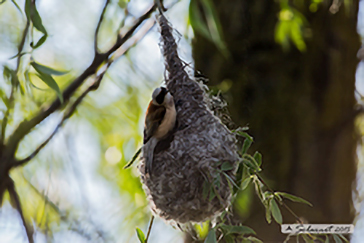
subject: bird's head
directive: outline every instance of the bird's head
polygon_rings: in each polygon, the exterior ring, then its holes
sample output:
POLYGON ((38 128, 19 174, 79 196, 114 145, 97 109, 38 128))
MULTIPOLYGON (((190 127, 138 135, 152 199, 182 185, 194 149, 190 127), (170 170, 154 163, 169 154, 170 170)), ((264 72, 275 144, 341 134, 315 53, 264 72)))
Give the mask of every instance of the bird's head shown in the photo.
POLYGON ((159 87, 155 89, 152 95, 153 104, 159 106, 163 106, 167 107, 173 105, 174 105, 173 97, 172 96, 168 90, 164 87, 159 87))

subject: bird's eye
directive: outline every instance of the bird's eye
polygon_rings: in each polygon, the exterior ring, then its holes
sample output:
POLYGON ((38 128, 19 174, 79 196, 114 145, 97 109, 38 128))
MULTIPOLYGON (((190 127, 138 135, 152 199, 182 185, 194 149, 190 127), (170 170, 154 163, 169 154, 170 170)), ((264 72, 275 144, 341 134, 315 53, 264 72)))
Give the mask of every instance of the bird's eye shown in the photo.
POLYGON ((164 100, 165 95, 166 94, 162 92, 156 97, 156 101, 158 104, 162 104, 164 100))

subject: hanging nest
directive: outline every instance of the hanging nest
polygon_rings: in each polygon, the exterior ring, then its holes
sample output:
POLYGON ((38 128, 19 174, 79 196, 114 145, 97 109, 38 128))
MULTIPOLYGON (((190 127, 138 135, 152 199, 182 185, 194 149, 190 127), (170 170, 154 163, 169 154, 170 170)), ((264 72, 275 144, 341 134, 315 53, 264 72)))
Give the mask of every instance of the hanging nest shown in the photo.
POLYGON ((214 115, 209 106, 212 102, 201 85, 188 75, 187 71, 188 65, 181 61, 177 52, 177 45, 172 33, 173 29, 162 14, 159 18, 159 23, 161 30, 163 55, 165 59, 166 75, 166 85, 174 98, 177 114, 176 126, 172 134, 158 143, 154 151, 153 168, 153 175, 145 174, 145 154, 141 159, 139 167, 142 182, 152 211, 162 218, 180 223, 195 222, 201 222, 214 217, 228 207, 232 192, 232 182, 235 178, 235 173, 238 161, 235 136, 222 123, 219 118, 214 115))

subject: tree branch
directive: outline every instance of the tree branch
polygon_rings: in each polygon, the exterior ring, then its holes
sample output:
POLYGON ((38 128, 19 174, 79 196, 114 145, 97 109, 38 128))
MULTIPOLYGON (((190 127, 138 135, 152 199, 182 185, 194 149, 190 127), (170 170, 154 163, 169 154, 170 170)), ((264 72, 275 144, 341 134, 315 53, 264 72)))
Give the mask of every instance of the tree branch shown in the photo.
POLYGON ((153 23, 148 24, 145 29, 142 28, 139 32, 135 34, 135 37, 132 43, 125 48, 122 48, 119 53, 115 54, 116 57, 108 59, 107 63, 104 70, 97 77, 93 84, 86 89, 77 99, 65 113, 62 119, 58 124, 55 129, 49 137, 27 157, 21 160, 16 161, 12 165, 13 168, 24 165, 36 156, 48 143, 54 136, 67 119, 70 118, 78 106, 86 96, 89 92, 98 89, 104 75, 113 62, 124 54, 133 46, 145 36, 148 32, 154 25, 155 21, 153 19, 153 23))
MULTIPOLYGON (((86 78, 96 73, 100 65, 108 60, 110 55, 113 53, 123 44, 131 37, 134 32, 150 15, 156 8, 156 5, 153 5, 146 13, 139 18, 136 22, 123 37, 118 36, 116 43, 105 53, 100 54, 96 52, 94 59, 88 68, 66 88, 63 92, 63 96, 64 102, 68 102, 70 98, 81 85, 82 85, 86 78)), ((46 118, 55 111, 60 108, 62 104, 58 98, 56 98, 49 107, 43 110, 39 111, 39 113, 29 120, 25 120, 19 124, 19 125, 10 137, 7 146, 6 152, 8 157, 13 158, 20 142, 34 127, 46 118)))
POLYGON ((154 216, 152 215, 150 223, 148 229, 147 235, 145 241, 145 243, 147 243, 150 235, 152 226, 154 221, 154 216))
POLYGON ((20 216, 24 226, 28 239, 29 243, 34 243, 33 235, 33 231, 32 227, 27 224, 22 210, 20 200, 18 195, 15 189, 15 187, 14 183, 11 178, 8 178, 9 181, 8 186, 8 190, 11 200, 15 205, 16 208, 20 216))
POLYGON ((70 118, 78 106, 89 92, 97 89, 103 77, 106 70, 101 74, 100 74, 93 84, 83 92, 71 106, 64 114, 63 118, 62 119, 58 124, 55 129, 49 137, 32 153, 27 157, 24 159, 14 162, 12 165, 13 168, 24 165, 24 164, 28 162, 36 156, 40 151, 43 147, 45 147, 58 131, 59 129, 64 123, 68 118, 70 118))
POLYGON ((95 31, 94 38, 94 48, 95 54, 99 53, 98 50, 98 42, 97 38, 100 28, 101 24, 103 21, 106 10, 108 5, 109 5, 110 1, 111 0, 106 0, 106 2, 103 9, 101 14, 95 31))
POLYGON ((129 39, 137 28, 154 12, 157 7, 155 3, 146 13, 139 18, 136 22, 124 36, 122 38, 118 33, 118 37, 116 42, 114 46, 110 48, 110 50, 105 53, 106 56, 110 56, 113 53, 124 43, 129 39))
MULTIPOLYGON (((285 207, 288 212, 301 224, 303 224, 304 223, 300 217, 282 200, 281 202, 280 200, 280 204, 284 207, 285 207)), ((275 195, 275 191, 269 187, 267 183, 262 179, 258 173, 255 173, 255 174, 257 177, 267 189, 268 191, 272 193, 272 195, 275 195)))
MULTIPOLYGON (((9 105, 5 113, 3 120, 2 119, 0 138, 0 144, 2 145, 4 144, 6 128, 8 121, 9 116, 10 114, 10 110, 13 108, 15 91, 18 84, 16 83, 12 80, 11 85, 12 85, 11 92, 9 98, 9 105)), ((30 24, 29 19, 27 19, 26 25, 23 31, 21 41, 18 46, 17 63, 16 69, 14 73, 13 72, 13 77, 14 75, 16 76, 19 70, 20 66, 21 56, 22 58, 21 52, 23 51, 26 39, 30 24)))
POLYGON ((12 82, 11 85, 12 85, 11 90, 11 92, 9 98, 9 104, 5 113, 4 117, 2 121, 1 128, 0 140, 0 144, 3 145, 4 143, 5 137, 6 127, 8 123, 8 119, 10 114, 10 111, 13 107, 14 99, 14 95, 16 87, 16 84, 12 82))

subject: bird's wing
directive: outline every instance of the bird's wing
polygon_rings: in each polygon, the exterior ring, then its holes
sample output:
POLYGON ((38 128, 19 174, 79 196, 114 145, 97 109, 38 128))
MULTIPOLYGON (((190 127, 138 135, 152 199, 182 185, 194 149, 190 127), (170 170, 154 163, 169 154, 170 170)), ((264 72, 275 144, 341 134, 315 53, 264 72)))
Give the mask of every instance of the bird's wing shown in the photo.
POLYGON ((164 117, 166 112, 166 108, 162 106, 157 106, 150 102, 147 112, 145 121, 144 134, 144 144, 148 142, 150 138, 154 135, 162 121, 164 117))

